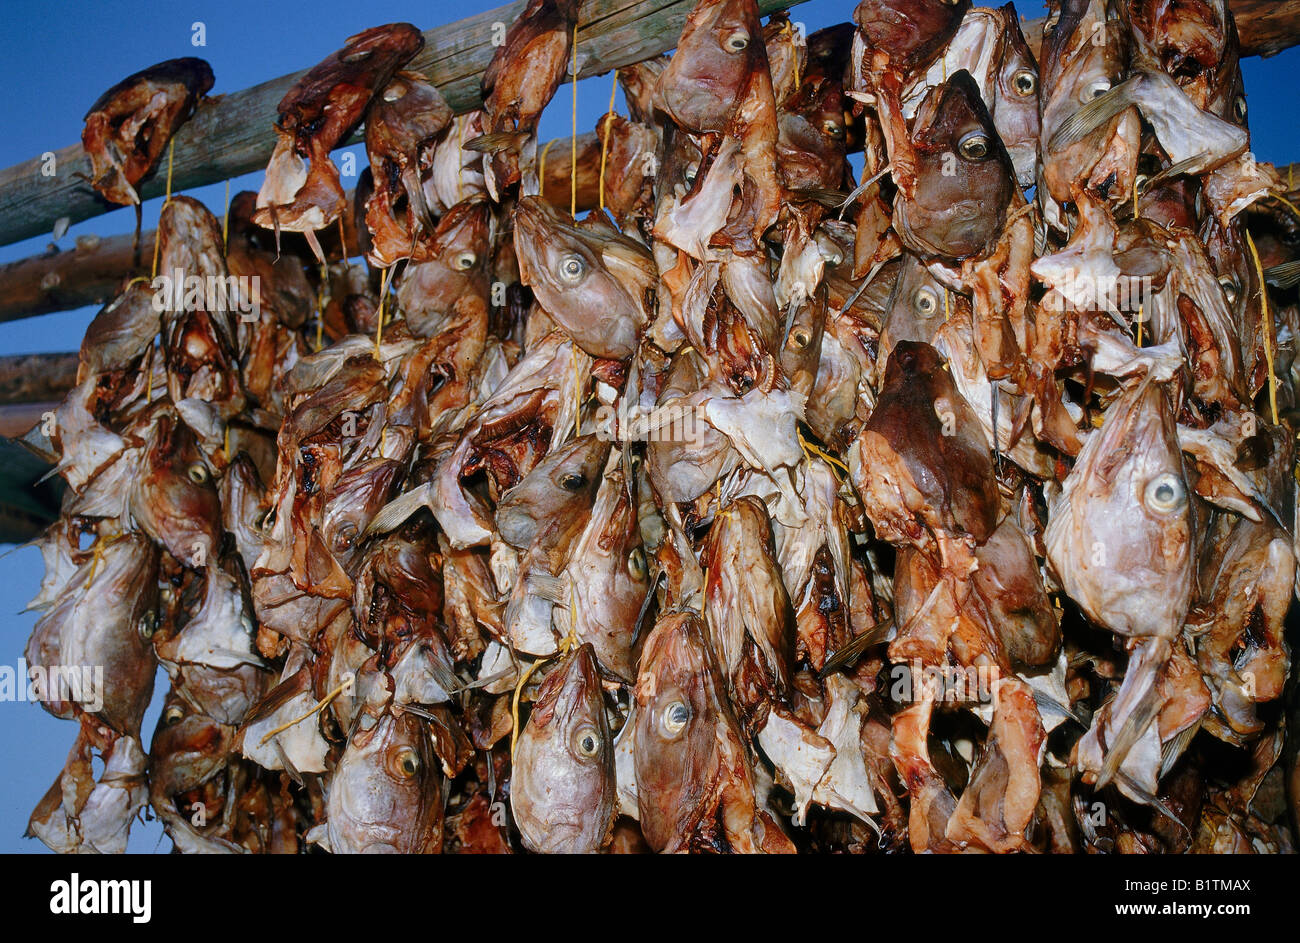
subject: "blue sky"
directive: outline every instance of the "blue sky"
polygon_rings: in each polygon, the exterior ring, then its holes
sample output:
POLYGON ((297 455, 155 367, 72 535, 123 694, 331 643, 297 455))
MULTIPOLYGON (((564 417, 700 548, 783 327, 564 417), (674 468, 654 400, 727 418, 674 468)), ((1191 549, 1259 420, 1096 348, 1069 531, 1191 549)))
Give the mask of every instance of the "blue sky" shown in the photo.
MULTIPOLYGON (((4 30, 0 34, 0 86, 8 91, 0 108, 0 168, 78 141, 86 109, 102 91, 126 75, 166 58, 195 55, 208 59, 215 74, 214 95, 234 91, 316 63, 354 33, 380 23, 406 20, 424 29, 499 6, 494 1, 462 0, 458 3, 394 0, 380 4, 316 0, 311 3, 234 0, 160 3, 98 2, 38 4, 20 1, 6 5, 4 30), (197 49, 190 43, 195 22, 204 23, 207 46, 197 49)), ((73 724, 57 721, 31 703, 0 703, 0 852, 45 850, 39 842, 19 838, 30 812, 60 770, 75 733, 73 724)), ((1300 156, 1288 93, 1300 68, 1300 50, 1290 50, 1270 60, 1248 59, 1244 63, 1254 151, 1259 160, 1285 163, 1300 156)), ((36 618, 17 612, 36 593, 42 569, 38 552, 23 547, 0 558, 0 664, 15 666, 36 618)), ((0 325, 0 354, 74 350, 95 310, 83 309, 0 325)), ((805 23, 808 32, 851 18, 853 0, 813 0, 793 8, 792 18, 805 23)), ((610 76, 579 82, 579 132, 592 129, 608 103, 610 76)), ((69 247, 80 233, 110 235, 132 231, 134 212, 125 208, 72 226, 59 245, 69 247)), ((542 119, 540 137, 544 140, 570 133, 570 92, 566 87, 542 119)), ((133 829, 132 851, 167 849, 156 822, 133 829)), ((0 247, 0 264, 44 251, 48 237, 0 247)), ((224 195, 223 183, 186 192, 220 213, 224 195)), ((260 186, 261 173, 232 180, 231 193, 260 186)), ((155 226, 162 199, 144 205, 144 228, 155 226)), ((1027 18, 1043 14, 1040 2, 1017 2, 1017 8, 1027 18)), ((146 748, 162 695, 160 687, 145 725, 146 748)), ((358 166, 364 166, 364 153, 358 148, 358 166)))

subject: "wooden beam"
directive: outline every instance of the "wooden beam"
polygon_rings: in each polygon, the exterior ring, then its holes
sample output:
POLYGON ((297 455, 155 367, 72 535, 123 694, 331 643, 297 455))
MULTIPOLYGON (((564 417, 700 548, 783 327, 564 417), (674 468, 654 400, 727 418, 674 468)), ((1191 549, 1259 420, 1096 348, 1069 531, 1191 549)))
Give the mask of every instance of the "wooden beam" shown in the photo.
MULTIPOLYGON (((265 168, 275 143, 274 127, 278 103, 306 69, 246 89, 206 99, 174 138, 173 191, 180 192, 265 168)), ((57 220, 65 217, 73 224, 118 208, 102 199, 86 182, 91 169, 80 143, 55 151, 55 175, 43 176, 41 155, 0 171, 0 245, 51 232, 57 220)), ((694 0, 583 0, 578 35, 579 77, 596 75, 658 55, 674 47, 694 0)), ((427 44, 408 67, 427 75, 458 114, 481 106, 480 79, 494 52, 493 24, 510 24, 524 7, 524 0, 423 32, 427 44)), ((144 200, 164 194, 166 173, 165 158, 160 169, 136 187, 144 200)), ((764 15, 804 0, 759 0, 764 15)), ((344 35, 322 48, 322 58, 342 44, 344 35)), ((105 88, 117 77, 106 76, 105 88)))
MULTIPOLYGON (((104 238, 82 235, 73 249, 50 251, 0 266, 0 323, 84 306, 105 304, 120 292, 125 282, 138 275, 148 275, 156 232, 151 230, 141 235, 140 265, 135 265, 134 235, 128 234, 104 238)), ((578 211, 589 210, 598 204, 600 141, 593 131, 578 136, 578 211)), ((570 199, 570 138, 553 141, 544 170, 543 196, 567 210, 570 199)), ((339 257, 333 226, 322 234, 322 248, 331 260, 339 257)), ((350 259, 358 256, 350 212, 345 216, 350 259)), ((282 233, 286 251, 290 251, 292 241, 303 239, 298 233, 282 233)), ((296 253, 306 257, 305 241, 296 253)), ((347 204, 352 205, 354 193, 347 191, 347 204)))
MULTIPOLYGON (((209 99, 178 133, 173 188, 179 191, 264 167, 274 142, 275 105, 301 72, 242 91, 209 99)), ((131 237, 90 238, 84 236, 75 250, 52 252, 0 266, 0 322, 108 301, 119 289, 122 278, 140 273, 131 266, 131 237)), ((588 0, 583 4, 586 23, 579 28, 580 74, 592 75, 655 55, 673 46, 693 0, 588 0)), ((0 245, 48 231, 61 216, 76 222, 112 210, 75 174, 89 169, 79 144, 57 153, 57 177, 39 177, 39 159, 0 171, 0 245)), ((436 83, 458 113, 479 106, 478 79, 491 55, 491 24, 510 21, 523 5, 518 2, 425 33, 426 47, 413 63, 436 83)), ((1300 0, 1231 0, 1245 53, 1269 55, 1300 42, 1300 0)), ((569 149, 560 142, 551 151, 543 193, 559 205, 567 205, 569 149)), ((579 208, 594 207, 597 171, 589 160, 579 160, 579 208)), ((165 182, 156 175, 139 187, 146 198, 161 195, 165 182)), ((1031 43, 1038 46, 1043 19, 1023 24, 1031 43)), ((759 0, 764 14, 803 0, 759 0)), ((589 158, 594 134, 579 138, 580 154, 589 158)), ((143 236, 144 256, 152 255, 152 233, 143 236)))
MULTIPOLYGON (((0 357, 0 406, 60 400, 75 385, 79 356, 78 352, 11 355, 0 357)), ((0 435, 12 435, 12 432, 0 430, 0 435)), ((30 421, 22 431, 31 427, 30 421)))

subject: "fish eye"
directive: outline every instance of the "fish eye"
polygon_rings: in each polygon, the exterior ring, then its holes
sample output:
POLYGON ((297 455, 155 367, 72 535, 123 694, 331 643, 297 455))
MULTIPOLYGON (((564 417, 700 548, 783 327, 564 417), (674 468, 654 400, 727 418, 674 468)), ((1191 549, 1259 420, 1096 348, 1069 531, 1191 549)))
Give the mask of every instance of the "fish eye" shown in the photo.
POLYGON ((648 571, 647 563, 644 552, 640 546, 633 548, 628 555, 627 568, 629 575, 634 579, 638 581, 642 581, 646 578, 648 571))
POLYGON ((592 727, 587 724, 575 731, 574 744, 576 752, 581 756, 590 758, 596 756, 600 751, 602 740, 598 732, 592 727))
POLYGON ((1106 93, 1111 89, 1111 84, 1108 80, 1100 79, 1091 83, 1085 87, 1081 95, 1082 101, 1086 103, 1097 99, 1106 93))
POLYGON ((1218 282, 1222 288, 1229 304, 1231 305, 1236 303, 1238 297, 1239 289, 1236 281, 1229 276, 1226 275, 1219 277, 1218 282))
POLYGON ((165 710, 163 716, 163 721, 166 726, 173 726, 181 721, 185 715, 184 709, 178 705, 172 705, 165 710))
POLYGON ((1145 193, 1146 189, 1146 186, 1150 179, 1146 174, 1138 174, 1135 178, 1135 187, 1139 193, 1145 193))
POLYGON ((191 481, 197 484, 206 484, 210 479, 211 475, 206 465, 201 462, 196 462, 188 466, 186 472, 191 481))
POLYGON ((1244 123, 1247 117, 1247 104, 1244 96, 1238 96, 1233 99, 1233 111, 1238 121, 1244 123))
POLYGON ((1155 477, 1148 484, 1145 491, 1144 502, 1148 508, 1159 513, 1169 513, 1181 507, 1186 502, 1186 491, 1184 483, 1176 474, 1166 472, 1155 477))
POLYGON ((357 524, 352 521, 345 521, 339 527, 335 535, 333 542, 335 552, 342 552, 351 548, 356 537, 358 530, 357 524))
POLYGON ((933 314, 938 308, 938 301, 936 293, 931 288, 921 288, 915 293, 913 304, 916 311, 923 316, 927 317, 933 314))
POLYGON ((807 348, 811 339, 808 331, 803 328, 796 328, 791 332, 790 339, 790 345, 797 349, 802 350, 807 348))
POLYGON ((738 52, 743 50, 749 45, 749 37, 747 33, 743 31, 737 31, 728 36, 724 44, 725 48, 733 52, 738 52))
POLYGON ((158 617, 156 611, 150 610, 144 613, 141 619, 138 631, 142 639, 147 641, 151 639, 157 631, 158 625, 158 617))
POLYGON ((579 255, 571 254, 563 258, 560 262, 558 269, 561 279, 570 283, 575 283, 581 280, 586 271, 586 263, 579 255))
POLYGON ((958 145, 958 149, 961 155, 968 160, 977 161, 983 160, 988 157, 990 153, 989 140, 987 135, 981 131, 975 131, 962 138, 958 145))
POLYGON ((456 255, 453 261, 453 267, 459 271, 466 271, 472 268, 476 264, 477 260, 476 252, 466 251, 456 255))
POLYGON ((1032 70, 1019 70, 1013 75, 1012 82, 1012 86, 1016 93, 1024 97, 1028 97, 1036 92, 1037 88, 1037 76, 1032 70))
POLYGON ((665 708, 662 717, 662 726, 665 733, 670 737, 676 737, 685 727, 690 717, 690 711, 687 705, 681 701, 674 701, 665 708))
POLYGON ((585 476, 577 473, 569 473, 562 476, 559 481, 561 487, 570 492, 576 493, 582 490, 587 484, 587 480, 585 476))
POLYGON ((691 166, 686 169, 683 174, 684 179, 687 185, 693 185, 698 175, 698 166, 691 166))
POLYGON ((837 139, 844 137, 844 129, 841 124, 832 119, 828 119, 822 123, 822 129, 825 134, 837 139))
POLYGON ((421 766, 420 760, 414 749, 407 747, 400 750, 395 756, 395 766, 398 773, 404 778, 409 779, 413 778, 419 773, 421 766))

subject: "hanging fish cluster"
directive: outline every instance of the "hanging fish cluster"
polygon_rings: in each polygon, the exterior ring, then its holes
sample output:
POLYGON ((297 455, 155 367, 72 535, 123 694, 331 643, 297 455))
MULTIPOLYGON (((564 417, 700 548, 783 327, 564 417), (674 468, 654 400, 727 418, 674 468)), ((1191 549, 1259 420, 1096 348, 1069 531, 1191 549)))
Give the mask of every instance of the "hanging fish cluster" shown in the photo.
POLYGON ((81 729, 65 770, 32 816, 30 832, 57 850, 119 851, 146 803, 180 851, 359 852, 1293 851, 1300 768, 1287 736, 1290 657, 1283 630, 1295 585, 1294 359, 1296 223, 1275 170, 1251 158, 1235 28, 1222 0, 1066 0, 1053 4, 1037 61, 1013 8, 972 8, 967 0, 861 0, 850 23, 809 35, 780 13, 761 25, 755 0, 698 0, 673 55, 619 70, 629 113, 599 119, 598 209, 579 219, 543 198, 548 155, 534 133, 571 64, 581 0, 530 0, 484 74, 482 110, 456 116, 422 74, 404 70, 424 41, 405 23, 367 30, 305 75, 284 100, 262 192, 237 195, 223 224, 193 199, 172 197, 161 212, 156 270, 231 284, 223 305, 204 295, 158 309, 155 285, 138 279, 96 317, 82 345, 79 383, 57 412, 52 438, 69 491, 62 518, 39 542, 47 565, 29 663, 105 667, 103 702, 46 701, 81 729), (363 120, 370 171, 351 206, 329 155, 363 120), (160 664, 171 682, 147 753, 139 730, 160 664), (328 261, 355 230, 369 266, 328 261), (859 183, 846 155, 864 152, 859 183))

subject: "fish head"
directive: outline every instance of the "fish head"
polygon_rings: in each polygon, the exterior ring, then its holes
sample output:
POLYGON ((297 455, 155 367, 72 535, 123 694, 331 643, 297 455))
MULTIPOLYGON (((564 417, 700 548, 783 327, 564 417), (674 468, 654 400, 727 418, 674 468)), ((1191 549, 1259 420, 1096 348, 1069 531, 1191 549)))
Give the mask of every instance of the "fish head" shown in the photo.
POLYGON ((1015 168, 1018 183, 1024 188, 1033 184, 1039 144, 1040 121, 1039 108, 1039 74, 1038 65, 1021 29, 1019 18, 1011 2, 997 10, 1004 25, 1000 53, 996 68, 992 110, 995 125, 1015 168))
POLYGON ((733 723, 725 704, 722 686, 700 617, 689 611, 663 616, 645 641, 635 689, 635 763, 640 820, 647 842, 658 850, 682 836, 683 827, 714 785, 708 777, 714 765, 720 726, 733 723))
POLYGON ((140 477, 134 483, 130 511, 145 531, 185 565, 200 569, 217 555, 221 531, 221 506, 211 469, 193 433, 171 408, 161 408, 156 414, 149 435, 140 477))
POLYGON ((675 52, 656 82, 656 98, 659 108, 681 127, 695 133, 724 131, 734 111, 737 101, 754 71, 767 65, 757 7, 753 0, 700 0, 688 16, 675 52))
POLYGON ((199 787, 225 768, 231 751, 234 729, 202 714, 174 691, 167 694, 151 743, 149 781, 152 796, 169 799, 199 787))
POLYGON ((572 650, 540 684, 528 721, 519 738, 514 758, 511 786, 511 808, 525 845, 534 851, 557 853, 593 853, 603 845, 613 822, 616 802, 613 748, 593 646, 587 643, 572 650))
POLYGON ((894 213, 900 236, 908 247, 923 254, 959 259, 987 252, 1000 235, 1015 187, 1015 169, 971 74, 962 69, 929 93, 920 106, 910 134, 918 161, 913 200, 900 196, 894 213))
POLYGON ((443 805, 440 768, 425 722, 414 714, 364 708, 343 754, 335 769, 327 800, 328 833, 334 853, 422 853, 441 848, 443 805))
POLYGON ((1051 510, 1045 537, 1048 558, 1067 592, 1093 620, 1124 636, 1172 638, 1182 627, 1192 592, 1194 551, 1193 507, 1176 434, 1173 409, 1161 385, 1148 380, 1122 394, 1108 407, 1102 427, 1089 437, 1051 510))
POLYGON ((888 54, 892 66, 904 75, 911 73, 928 63, 956 32, 970 5, 969 0, 861 0, 854 11, 853 19, 870 48, 888 54))
POLYGON ((503 494, 498 504, 496 518, 497 528, 503 540, 520 549, 529 547, 548 523, 561 520, 570 521, 583 516, 582 512, 590 507, 601 481, 601 472, 608 458, 610 445, 594 433, 579 438, 548 455, 513 487, 503 494))
POLYGON ((882 366, 886 365, 894 345, 901 341, 918 341, 928 344, 932 342, 939 328, 957 309, 957 302, 966 302, 965 298, 948 289, 935 278, 917 256, 905 251, 881 327, 879 344, 878 363, 882 366))
POLYGON ((586 351, 594 357, 623 360, 635 353, 639 333, 649 321, 647 296, 655 284, 654 263, 648 250, 618 233, 574 225, 538 197, 522 198, 515 210, 516 237, 514 241, 523 283, 531 287, 542 307, 586 351))

